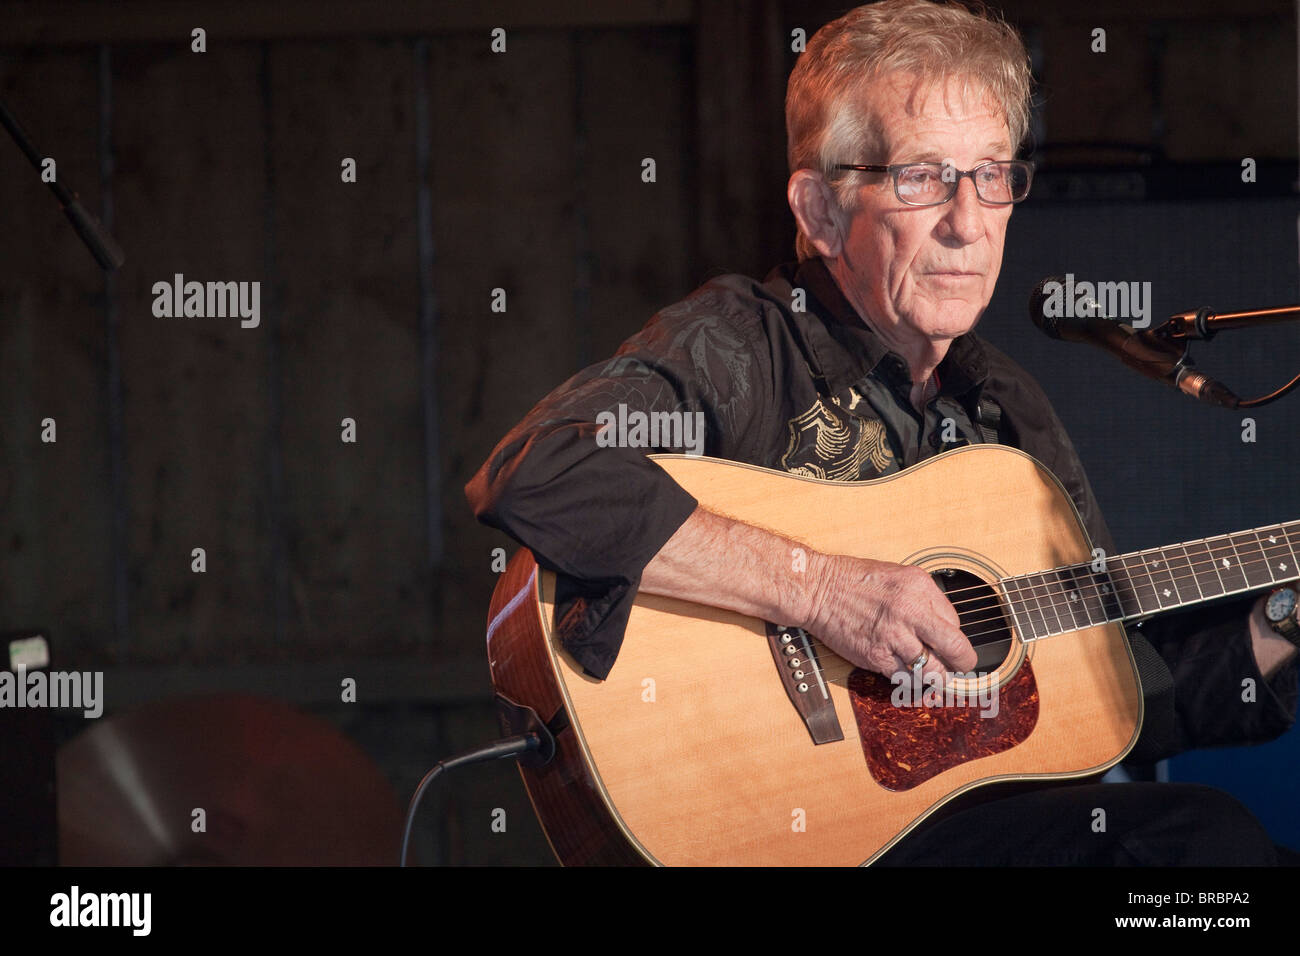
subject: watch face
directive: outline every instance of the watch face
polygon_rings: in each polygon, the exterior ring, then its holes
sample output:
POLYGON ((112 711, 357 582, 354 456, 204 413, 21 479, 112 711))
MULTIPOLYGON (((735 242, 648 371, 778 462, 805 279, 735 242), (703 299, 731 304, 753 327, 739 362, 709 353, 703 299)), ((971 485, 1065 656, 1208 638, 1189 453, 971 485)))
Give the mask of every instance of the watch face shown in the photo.
POLYGON ((1293 615, 1296 609, 1297 597, 1296 592, 1289 588, 1282 588, 1271 594, 1266 602, 1265 613, 1267 619, 1272 622, 1279 622, 1287 619, 1293 615))

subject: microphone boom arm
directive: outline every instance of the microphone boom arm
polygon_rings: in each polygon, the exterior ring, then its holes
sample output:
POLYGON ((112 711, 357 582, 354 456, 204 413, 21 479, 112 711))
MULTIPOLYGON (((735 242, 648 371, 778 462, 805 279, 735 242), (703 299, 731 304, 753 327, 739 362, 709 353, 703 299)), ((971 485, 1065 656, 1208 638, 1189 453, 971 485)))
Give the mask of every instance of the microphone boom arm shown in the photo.
MULTIPOLYGON (((1186 348, 1192 340, 1208 341, 1221 331, 1300 320, 1300 304, 1263 309, 1224 313, 1215 312, 1207 307, 1175 314, 1160 326, 1146 333, 1168 342, 1183 341, 1186 348)), ((1243 401, 1236 398, 1229 407, 1251 408, 1263 406, 1277 400, 1300 385, 1300 373, 1273 393, 1243 401)), ((1180 375, 1179 387, 1187 392, 1180 375)))
POLYGON ((1278 323, 1288 321, 1300 320, 1300 304, 1265 309, 1226 313, 1218 313, 1206 307, 1193 311, 1177 313, 1170 317, 1165 323, 1149 331, 1166 339, 1194 339, 1207 341, 1220 331, 1278 323))

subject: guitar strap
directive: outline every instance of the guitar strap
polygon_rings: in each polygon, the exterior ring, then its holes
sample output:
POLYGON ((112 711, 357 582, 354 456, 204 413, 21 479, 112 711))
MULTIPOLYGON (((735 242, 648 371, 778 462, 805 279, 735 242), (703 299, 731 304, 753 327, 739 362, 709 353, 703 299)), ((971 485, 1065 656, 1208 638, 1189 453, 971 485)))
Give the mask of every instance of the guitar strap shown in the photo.
POLYGON ((830 401, 832 397, 830 386, 828 381, 813 359, 811 350, 805 339, 802 331, 792 316, 782 311, 781 316, 792 339, 799 351, 804 362, 807 371, 814 384, 814 389, 823 400, 830 401))
POLYGON ((999 404, 989 396, 981 394, 976 407, 975 424, 985 443, 998 443, 1002 419, 1002 410, 999 404))

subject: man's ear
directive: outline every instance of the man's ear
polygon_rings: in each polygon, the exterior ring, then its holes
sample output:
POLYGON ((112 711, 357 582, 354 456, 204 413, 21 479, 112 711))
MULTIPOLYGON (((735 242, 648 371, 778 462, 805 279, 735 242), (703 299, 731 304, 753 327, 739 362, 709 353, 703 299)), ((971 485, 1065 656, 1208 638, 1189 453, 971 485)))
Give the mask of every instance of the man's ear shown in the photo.
POLYGON ((843 234, 833 191, 819 172, 806 168, 795 170, 790 178, 787 191, 788 202, 801 231, 824 258, 836 258, 841 254, 843 243, 843 234))

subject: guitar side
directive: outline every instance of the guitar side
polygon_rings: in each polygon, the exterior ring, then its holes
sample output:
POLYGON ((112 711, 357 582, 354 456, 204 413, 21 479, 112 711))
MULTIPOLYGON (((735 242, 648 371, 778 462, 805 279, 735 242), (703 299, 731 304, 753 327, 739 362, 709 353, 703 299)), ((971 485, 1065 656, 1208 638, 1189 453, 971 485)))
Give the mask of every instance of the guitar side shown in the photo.
MULTIPOLYGON (((866 740, 874 729, 854 722, 861 703, 840 683, 828 689, 844 739, 815 746, 780 684, 762 622, 733 613, 649 595, 638 595, 616 666, 604 682, 587 677, 550 634, 554 577, 517 555, 494 598, 492 618, 523 592, 489 638, 494 681, 501 692, 536 708, 545 719, 562 712, 568 721, 554 768, 522 771, 535 807, 562 863, 605 863, 837 865, 869 863, 942 806, 976 787, 999 781, 1059 781, 1096 775, 1119 761, 1135 742, 1141 721, 1141 690, 1121 624, 1112 623, 1022 646, 1004 668, 1006 681, 1032 679, 1035 719, 1015 745, 921 775, 904 786, 868 767, 866 740)), ((1086 560, 1090 545, 1073 504, 1052 475, 1026 454, 999 446, 972 446, 945 453, 895 475, 860 483, 823 482, 741 464, 683 456, 654 456, 659 465, 709 509, 774 530, 819 550, 933 567, 958 567, 990 579, 1086 560)), ((885 748, 897 765, 914 772, 915 756, 885 748)))
POLYGON ((512 556, 490 602, 487 647, 492 680, 497 693, 516 703, 533 708, 552 731, 556 742, 556 757, 541 769, 519 768, 530 799, 556 858, 564 865, 635 865, 649 862, 625 836, 599 792, 598 780, 577 736, 557 678, 554 659, 557 650, 541 615, 550 613, 554 606, 542 602, 538 591, 541 577, 553 577, 539 568, 528 549, 521 549, 512 556))

